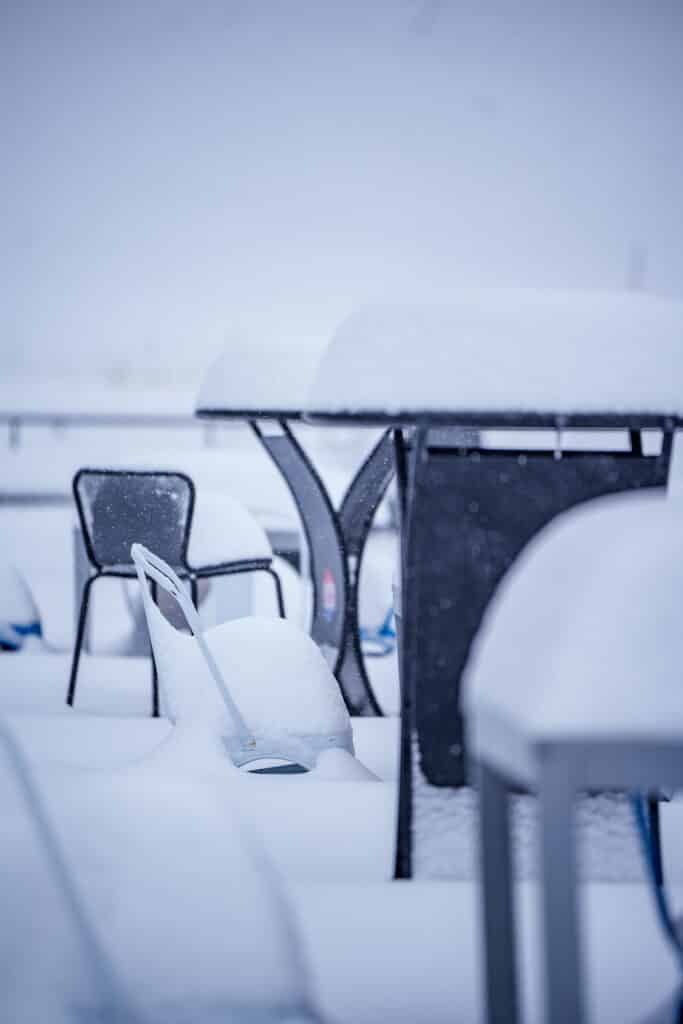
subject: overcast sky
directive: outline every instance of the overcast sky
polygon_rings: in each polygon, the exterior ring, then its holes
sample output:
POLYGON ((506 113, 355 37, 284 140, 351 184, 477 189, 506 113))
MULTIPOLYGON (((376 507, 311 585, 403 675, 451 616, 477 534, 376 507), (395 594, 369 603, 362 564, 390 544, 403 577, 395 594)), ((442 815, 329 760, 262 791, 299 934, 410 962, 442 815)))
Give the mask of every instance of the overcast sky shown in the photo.
POLYGON ((201 369, 237 323, 287 323, 287 331, 325 332, 353 307, 370 298, 401 298, 469 283, 622 288, 632 265, 651 291, 683 295, 683 6, 680 2, 491 4, 435 0, 205 2, 3 1, 0 30, 5 222, 2 232, 2 305, 0 325, 5 366, 74 367, 85 361, 111 371, 131 363, 201 369))

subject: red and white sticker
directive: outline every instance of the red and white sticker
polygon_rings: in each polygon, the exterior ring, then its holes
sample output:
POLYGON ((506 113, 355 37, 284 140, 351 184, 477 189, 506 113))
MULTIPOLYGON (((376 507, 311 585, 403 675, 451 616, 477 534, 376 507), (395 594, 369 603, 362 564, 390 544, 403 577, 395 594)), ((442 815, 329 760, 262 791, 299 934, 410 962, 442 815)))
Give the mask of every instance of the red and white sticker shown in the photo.
POLYGON ((333 618, 337 609, 337 590, 335 580, 332 571, 327 567, 322 574, 322 609, 324 617, 329 620, 333 618))

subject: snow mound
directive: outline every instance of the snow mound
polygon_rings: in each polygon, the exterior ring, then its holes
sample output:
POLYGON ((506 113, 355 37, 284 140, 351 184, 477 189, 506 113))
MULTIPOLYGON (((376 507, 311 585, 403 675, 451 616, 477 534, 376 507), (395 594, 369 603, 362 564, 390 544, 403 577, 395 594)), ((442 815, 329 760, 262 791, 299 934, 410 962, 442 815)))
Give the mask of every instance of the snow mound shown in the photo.
POLYGON ((209 367, 197 398, 197 411, 262 412, 269 411, 299 413, 303 407, 324 342, 324 335, 321 339, 303 338, 297 334, 291 337, 284 328, 275 335, 256 336, 251 330, 235 334, 230 340, 224 353, 209 367))
POLYGON ((598 499, 560 516, 531 542, 498 590, 475 641, 465 676, 465 708, 473 717, 484 707, 491 708, 533 733, 655 737, 680 736, 683 729, 683 706, 680 699, 680 667, 683 660, 683 635, 680 628, 680 595, 683 588, 683 533, 680 527, 683 503, 657 495, 629 494, 598 499))
MULTIPOLYGON (((286 620, 255 616, 222 623, 205 631, 204 636, 233 698, 253 735, 275 741, 280 737, 289 747, 291 739, 324 735, 344 738, 347 749, 353 750, 350 720, 337 683, 320 651, 308 635, 286 620)), ((155 652, 165 712, 174 722, 185 725, 196 725, 216 736, 234 737, 236 729, 194 638, 174 629, 150 602, 155 652)))
POLYGON ((209 566, 243 560, 271 559, 273 553, 265 531, 261 525, 241 503, 227 494, 197 490, 196 501, 188 550, 188 563, 193 567, 209 566))
POLYGON ((53 776, 41 798, 62 856, 61 874, 32 817, 0 753, 0 791, 3 797, 2 901, 3 919, 0 952, 7 983, 3 991, 4 1019, 18 1022, 40 1020, 69 1024, 76 1019, 76 1006, 91 1020, 108 1014, 138 1024, 154 1020, 250 1022, 311 1020, 307 973, 294 921, 279 879, 264 852, 244 827, 228 800, 202 784, 136 776, 134 786, 126 776, 82 776, 76 788, 69 776, 53 776), (64 871, 71 898, 65 899, 64 871))
POLYGON ((382 306, 363 308, 342 322, 321 361, 307 402, 310 412, 349 412, 390 413, 429 411, 490 412, 532 412, 554 414, 613 412, 683 415, 683 303, 630 293, 478 289, 457 294, 448 306, 382 306))
POLYGON ((321 751, 314 768, 309 774, 312 778, 328 781, 380 781, 378 777, 347 751, 337 748, 321 751))

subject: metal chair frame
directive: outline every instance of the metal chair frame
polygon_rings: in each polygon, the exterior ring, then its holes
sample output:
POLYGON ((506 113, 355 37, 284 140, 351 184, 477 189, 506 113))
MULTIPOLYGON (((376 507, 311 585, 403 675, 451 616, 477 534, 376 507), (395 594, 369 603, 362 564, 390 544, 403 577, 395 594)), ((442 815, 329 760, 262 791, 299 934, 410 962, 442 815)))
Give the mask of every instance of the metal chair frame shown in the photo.
MULTIPOLYGON (((73 478, 72 489, 80 524, 85 549, 89 563, 95 571, 85 582, 81 596, 75 643, 70 673, 67 702, 70 707, 74 704, 80 658, 82 650, 92 587, 97 580, 105 578, 132 579, 136 577, 136 570, 132 558, 128 555, 129 561, 112 566, 105 563, 98 558, 89 527, 79 486, 82 479, 89 476, 107 477, 167 477, 182 481, 188 493, 188 508, 180 552, 180 563, 174 567, 182 579, 188 581, 193 604, 198 606, 198 582, 203 579, 254 572, 266 572, 273 580, 279 617, 285 618, 284 598, 280 577, 272 565, 272 559, 246 559, 238 561, 195 567, 191 567, 188 562, 188 550, 194 513, 196 493, 194 483, 188 475, 179 471, 122 470, 89 468, 80 469, 73 478)), ((159 698, 157 672, 153 652, 150 651, 152 666, 152 717, 159 717, 159 698)), ((152 597, 157 602, 157 583, 152 580, 152 597)), ((137 538, 130 538, 131 545, 137 538)))

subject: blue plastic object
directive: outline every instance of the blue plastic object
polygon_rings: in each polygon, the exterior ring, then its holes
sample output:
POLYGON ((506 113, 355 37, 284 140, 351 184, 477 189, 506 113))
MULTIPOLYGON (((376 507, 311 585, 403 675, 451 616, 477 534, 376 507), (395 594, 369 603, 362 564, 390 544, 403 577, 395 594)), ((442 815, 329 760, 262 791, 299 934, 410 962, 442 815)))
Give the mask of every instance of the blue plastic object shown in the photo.
MULTIPOLYGON (((660 924, 678 960, 682 976, 683 974, 683 941, 670 907, 663 882, 659 836, 654 834, 648 818, 647 799, 637 792, 630 797, 646 865, 647 874, 660 924)), ((678 994, 678 1004, 672 1024, 679 1024, 683 1016, 683 979, 678 994)))
POLYGON ((27 583, 14 566, 5 563, 0 565, 0 650, 13 652, 21 649, 30 637, 42 638, 42 629, 39 614, 27 583))
POLYGON ((376 629, 360 628, 360 639, 364 655, 368 657, 383 657, 394 652, 396 645, 396 632, 393 624, 394 614, 394 608, 390 607, 381 625, 376 629))

